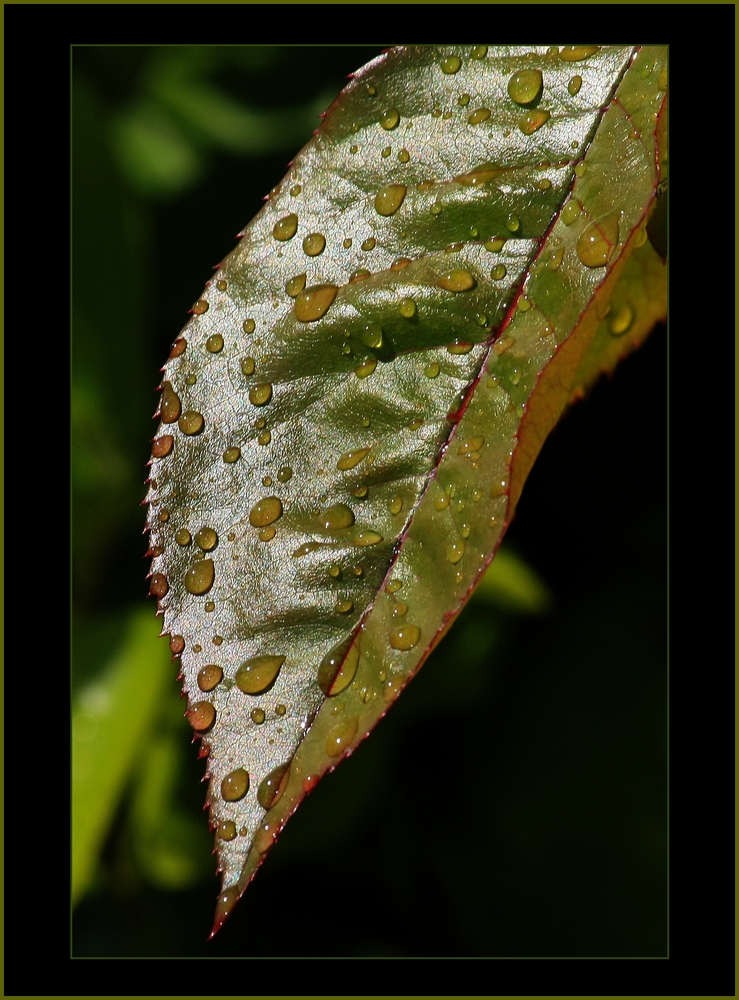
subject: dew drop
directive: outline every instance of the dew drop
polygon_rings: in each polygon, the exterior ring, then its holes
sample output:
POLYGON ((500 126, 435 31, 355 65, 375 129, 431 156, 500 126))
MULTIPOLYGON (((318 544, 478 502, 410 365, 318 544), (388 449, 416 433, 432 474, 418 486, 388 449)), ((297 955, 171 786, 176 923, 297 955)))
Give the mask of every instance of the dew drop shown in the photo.
POLYGON ((249 714, 253 722, 258 725, 262 724, 265 720, 266 716, 265 712, 262 708, 256 707, 251 710, 249 714))
POLYGON ((567 202, 562 211, 562 220, 566 226, 572 225, 582 212, 582 205, 577 199, 573 198, 567 202))
POLYGON ((408 608, 407 604, 401 601, 397 601, 394 605, 392 609, 392 617, 396 618, 405 616, 407 614, 408 608))
POLYGON ((591 56, 599 51, 599 46, 589 45, 591 46, 579 45, 567 45, 562 48, 559 55, 562 60, 571 62, 576 61, 581 61, 591 56))
POLYGON ((283 466, 278 470, 277 474, 277 478, 279 482, 284 483, 290 480, 293 474, 293 470, 288 466, 283 466))
POLYGON ((198 673, 197 678, 197 683, 200 690, 206 692, 210 691, 214 688, 221 682, 223 675, 223 671, 220 666, 213 664, 205 665, 198 673))
POLYGON ((567 88, 571 96, 575 96, 581 88, 582 82, 582 77, 579 75, 575 75, 568 81, 567 88))
POLYGON ((249 516, 250 523, 255 527, 263 527, 271 524, 281 517, 283 510, 281 501, 277 497, 272 496, 261 499, 251 510, 249 516))
POLYGON ((305 273, 297 275, 288 280, 285 286, 285 291, 290 297, 295 298, 304 290, 306 282, 306 275, 305 273))
POLYGON ((339 757, 351 743, 356 735, 358 728, 358 721, 355 717, 341 723, 331 729, 326 739, 326 752, 329 757, 339 757))
POLYGON ((187 711, 187 719, 192 728, 197 732, 206 732, 213 726, 216 716, 216 712, 213 704, 207 701, 201 701, 193 704, 187 711))
POLYGON ((415 625, 409 624, 405 624, 395 629, 390 635, 389 641, 392 648, 401 651, 407 651, 414 647, 419 641, 421 634, 420 628, 415 625))
POLYGON ((400 207, 406 195, 407 187, 402 184, 391 184, 379 190, 375 196, 374 205, 376 212, 381 216, 387 217, 393 215, 400 207))
POLYGON ((475 345, 470 342, 457 341, 448 345, 446 349, 449 354, 454 355, 461 355, 469 353, 475 345))
POLYGON ((261 782, 257 791, 257 799, 260 805, 265 809, 269 809, 276 804, 283 793, 289 778, 290 763, 288 762, 275 767, 261 782))
POLYGON ((174 439, 172 435, 163 435, 154 440, 152 444, 152 456, 158 458, 167 456, 172 450, 174 439))
POLYGON ((344 599, 338 601, 335 605, 334 610, 338 613, 344 614, 350 612, 353 608, 354 604, 352 600, 348 599, 344 599))
POLYGON ((605 216, 596 223, 589 224, 577 240, 576 251, 579 259, 586 266, 592 268, 604 267, 608 263, 618 241, 619 235, 619 226, 618 221, 620 213, 616 212, 605 216))
POLYGON ((440 371, 440 364, 437 362, 430 362, 424 369, 424 374, 429 378, 435 378, 439 375, 440 371))
POLYGON ((504 353, 515 343, 515 339, 511 336, 505 335, 494 342, 493 350, 496 355, 500 356, 504 353))
POLYGON ((216 286, 218 290, 223 291, 227 289, 228 285, 227 280, 221 279, 216 282, 216 286))
POLYGON ((464 185, 474 187, 483 185, 498 176, 503 172, 500 168, 493 165, 485 163, 464 174, 459 175, 454 178, 455 181, 464 185))
POLYGON ((225 820, 220 823, 218 827, 218 838, 226 841, 230 841, 236 838, 237 834, 236 824, 231 820, 225 820))
POLYGON ((466 455, 480 451, 484 445, 484 436, 480 435, 466 439, 466 440, 461 443, 458 449, 458 454, 462 455, 466 455))
POLYGON ((178 530, 175 534, 175 539, 178 544, 184 547, 190 544, 191 540, 191 534, 187 529, 183 528, 178 530))
POLYGON ((492 268, 491 273, 491 277, 495 280, 501 280, 506 276, 507 272, 506 266, 503 264, 497 264, 492 268))
POLYGON ((177 655, 181 654, 185 647, 184 637, 180 635, 173 635, 170 639, 170 648, 173 654, 177 655))
POLYGON ((628 303, 624 302, 617 309, 613 316, 611 317, 609 326, 610 332, 613 336, 620 336, 627 332, 633 322, 634 312, 632 308, 628 303))
POLYGON ((401 257, 392 262, 390 266, 390 270, 395 271, 401 270, 408 266, 411 262, 411 258, 401 257))
POLYGON ((160 573, 156 573, 151 576, 149 593, 158 598, 162 598, 165 596, 169 589, 167 580, 165 575, 160 573))
POLYGON ((450 75, 457 73, 461 67, 462 63, 461 59, 457 56, 448 56, 441 61, 440 65, 443 73, 450 75))
POLYGON ((354 642, 354 636, 349 636, 330 650, 323 658, 319 666, 317 680, 321 689, 326 696, 334 696, 345 690, 354 678, 358 666, 360 653, 358 642, 354 642))
POLYGON ((371 273, 368 269, 364 268, 360 268, 353 272, 349 279, 349 283, 355 283, 364 280, 371 277, 371 273))
POLYGON ((213 334, 206 340, 206 350, 210 353, 219 353, 223 348, 224 344, 224 340, 221 334, 213 334))
POLYGON ((383 536, 372 530, 364 530, 358 532, 352 539, 353 544, 357 546, 369 546, 377 544, 383 540, 383 536))
POLYGON ((506 218, 505 225, 508 230, 512 232, 516 232, 520 227, 520 220, 518 216, 513 213, 506 218))
POLYGON ((383 344, 383 332, 381 327, 378 323, 372 322, 365 326, 364 330, 360 333, 360 340, 368 347, 375 349, 381 348, 383 344))
POLYGON ((209 308, 209 304, 206 300, 200 299, 195 302, 191 308, 191 312, 197 315, 201 315, 205 313, 209 308))
POLYGON ((443 510, 449 507, 451 501, 450 500, 449 496, 444 494, 438 497, 435 501, 434 505, 436 510, 439 511, 443 510))
POLYGON ((507 86, 508 94, 515 103, 522 105, 530 104, 538 98, 542 91, 543 83, 542 72, 536 68, 528 70, 523 70, 513 74, 510 78, 507 86))
POLYGON ((195 540, 196 544, 204 551, 210 551, 215 548, 218 541, 218 536, 215 530, 209 527, 203 527, 196 533, 195 540))
POLYGON ((483 59, 486 55, 488 51, 488 45, 476 45, 471 48, 470 53, 470 57, 478 60, 483 59))
POLYGON ((470 290, 474 288, 476 284, 474 277, 467 270, 454 270, 438 278, 438 285, 447 290, 454 292, 462 292, 470 290))
POLYGON ((285 715, 287 709, 284 704, 278 704, 275 708, 275 713, 280 717, 285 715))
POLYGON ((302 246, 306 255, 312 257, 320 255, 326 247, 326 240, 324 235, 320 233, 312 233, 305 237, 302 246))
POLYGON ((181 431, 187 435, 194 435, 198 434, 203 430, 204 424, 204 419, 201 413, 197 411, 188 411, 179 416, 178 425, 181 431))
POLYGON ((362 448, 350 451, 341 455, 337 462, 337 469, 341 471, 346 471, 355 468, 369 453, 371 448, 362 448))
POLYGON ((172 346, 169 356, 171 360, 183 354, 187 346, 187 340, 181 337, 176 340, 172 346))
POLYGON ((403 148, 398 152, 398 160, 402 163, 408 163, 410 160, 410 154, 407 149, 403 148))
POLYGON ((396 128, 400 121, 400 115, 397 109, 391 108, 384 112, 380 119, 380 123, 383 128, 387 130, 392 130, 396 128))
POLYGON ((205 559, 196 563, 186 572, 184 581, 186 590, 193 595, 201 595, 207 593, 212 587, 214 580, 214 564, 212 559, 205 559))
POLYGON ((361 245, 361 249, 366 252, 373 250, 376 245, 376 239, 371 237, 364 240, 361 245))
POLYGON ((446 553, 447 560, 453 564, 457 563, 462 559, 465 549, 465 542, 462 540, 457 540, 448 546, 446 553))
POLYGON ((251 403, 256 406, 262 406, 267 404, 271 399, 273 391, 273 386, 269 383, 262 383, 254 386, 249 390, 249 398, 251 403))
POLYGON ((255 321, 251 318, 247 318, 242 325, 242 329, 248 334, 254 333, 255 328, 255 321))
POLYGON ((496 237, 485 241, 484 245, 485 249, 490 252, 499 252, 505 245, 507 241, 504 237, 496 237))
POLYGON ((393 515, 397 515, 402 510, 403 504, 403 497, 397 496, 390 500, 388 505, 390 513, 393 515))
POLYGON ((543 126, 551 118, 551 111, 538 108, 526 112, 518 121, 518 129, 525 135, 531 135, 543 126))
POLYGON ((223 460, 228 464, 233 464, 238 460, 241 454, 241 448, 233 446, 226 449, 223 453, 223 460))
POLYGON ((315 542, 306 542, 292 553, 292 558, 300 558, 317 550, 321 547, 321 543, 315 542))
POLYGON ((268 445, 271 441, 271 432, 268 430, 263 430, 259 435, 257 439, 259 445, 264 446, 268 445))
POLYGON ((221 783, 221 791, 223 799, 227 801, 237 801, 243 798, 248 791, 250 782, 248 772, 243 768, 238 768, 226 775, 221 783))
POLYGON ((298 196, 302 190, 302 184, 295 184, 290 190, 290 195, 294 197, 298 196))
POLYGON ((376 359, 372 359, 359 366, 354 370, 356 376, 361 379, 366 378, 374 372, 378 363, 376 359))
POLYGON ((344 529, 354 524, 355 520, 354 514, 351 509, 345 503, 336 503, 322 511, 319 520, 322 528, 327 531, 335 531, 344 529))
POLYGON ((301 322, 310 322, 320 319, 328 310, 332 304, 338 292, 338 286, 330 284, 321 284, 309 288, 304 291, 296 298, 294 310, 297 319, 301 322))
POLYGON ((259 655, 243 662, 236 672, 235 679, 236 686, 245 694, 256 695, 263 693, 269 689, 275 681, 285 660, 285 656, 265 655, 259 655))
POLYGON ((298 225, 298 215, 291 213, 280 220, 276 223, 273 229, 273 236, 280 241, 286 241, 292 238, 296 233, 298 225))
POLYGON ((172 423, 178 420, 181 412, 181 402, 179 397, 172 387, 171 382, 165 381, 162 385, 162 392, 160 409, 162 422, 167 423, 172 423))

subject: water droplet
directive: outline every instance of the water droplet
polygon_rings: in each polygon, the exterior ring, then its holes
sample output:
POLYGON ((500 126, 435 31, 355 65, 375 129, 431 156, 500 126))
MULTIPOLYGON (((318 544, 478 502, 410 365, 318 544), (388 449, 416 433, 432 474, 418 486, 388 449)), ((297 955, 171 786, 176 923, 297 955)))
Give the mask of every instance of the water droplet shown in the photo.
POLYGON ((227 289, 228 285, 227 281, 223 279, 219 279, 216 283, 217 290, 224 291, 227 289))
POLYGON ((392 617, 396 618, 405 616, 407 614, 408 608, 407 604, 401 601, 397 601, 394 605, 392 609, 392 617))
POLYGON ((213 334, 206 340, 206 350, 211 353, 219 353, 223 348, 224 344, 224 340, 221 334, 213 334))
POLYGON ((317 680, 321 689, 326 696, 334 696, 345 690, 354 678, 358 666, 360 652, 358 643, 353 636, 349 636, 330 650, 323 658, 318 670, 317 680))
POLYGON ((216 712, 213 704, 207 701, 193 703, 186 714, 188 722, 196 732, 206 732, 213 726, 216 716, 216 712))
POLYGON ((290 195, 294 197, 298 196, 302 190, 302 184, 295 184, 290 190, 290 195))
POLYGON ((305 237, 302 244, 305 254, 312 257, 320 255, 326 247, 326 240, 324 235, 320 233, 312 233, 305 237))
POLYGON ((475 344, 468 342, 457 341, 448 345, 446 349, 449 354, 454 355, 461 355, 469 353, 475 344))
POLYGON ((321 514, 319 520, 322 528, 327 531, 335 531, 344 529, 354 524, 355 520, 354 514, 351 509, 345 503, 336 503, 325 509, 321 514))
POLYGON ((522 374, 520 370, 513 368, 510 378, 511 384, 515 386, 519 384, 522 374))
POLYGON ((497 264, 492 268, 491 273, 491 277, 495 280, 501 280, 506 276, 507 272, 506 266, 503 264, 497 264))
POLYGON ((346 471, 354 468, 370 453, 370 448, 362 448, 349 451, 341 456, 337 462, 337 469, 341 471, 346 471))
POLYGON ((462 540, 457 540, 447 547, 446 558, 453 564, 457 563, 462 559, 465 549, 465 542, 462 540))
POLYGON ((240 362, 240 367, 242 372, 245 376, 249 376, 254 373, 255 367, 255 359, 252 357, 243 357, 240 362))
POLYGON ((222 840, 229 841, 234 840, 237 835, 237 831, 236 824, 231 820, 226 820, 219 823, 217 836, 222 840))
POLYGON ((371 237, 364 240, 361 245, 361 249, 366 252, 373 250, 376 245, 376 239, 371 237))
POLYGON ((505 495, 508 491, 508 484, 507 479, 501 479, 501 480, 493 484, 490 493, 491 498, 497 498, 505 495))
POLYGON ((338 292, 338 286, 330 284, 320 284, 309 288, 304 291, 296 298, 294 310, 297 319, 301 322, 310 322, 320 319, 328 310, 332 304, 338 292))
POLYGON ((334 578, 338 578, 341 572, 340 567, 336 564, 332 564, 328 569, 328 574, 334 578))
POLYGON ((454 292, 462 292, 470 290, 475 287, 476 283, 474 277, 467 270, 454 270, 442 276, 438 280, 439 286, 447 290, 454 292))
POLYGON ((195 385, 197 381, 197 376, 193 373, 189 373, 185 378, 185 384, 189 386, 195 385))
POLYGON ((255 328, 255 321, 251 318, 247 318, 242 325, 242 329, 248 334, 254 333, 255 328))
POLYGON ((257 695, 265 692, 273 685, 285 660, 285 656, 265 655, 259 655, 243 662, 238 669, 235 676, 235 682, 237 686, 244 694, 257 695))
POLYGON ((223 461, 229 464, 235 463, 239 458, 241 454, 241 448, 233 446, 226 449, 223 453, 223 461))
POLYGON ((182 547, 189 545, 191 541, 191 535, 189 531, 184 528, 180 528, 175 534, 175 539, 179 545, 184 546, 182 547))
POLYGON ((251 510, 249 516, 250 523, 255 527, 263 527, 271 524, 280 518, 283 511, 282 504, 279 498, 273 496, 269 496, 258 501, 251 510))
POLYGON ((576 251, 579 259, 586 266, 592 268, 604 267, 608 262, 618 242, 619 234, 619 212, 613 212, 594 223, 589 224, 577 240, 576 251))
POLYGON ((461 67, 462 63, 461 59, 457 56, 448 56, 441 61, 440 65, 443 73, 451 75, 458 72, 461 67))
POLYGON ((392 216, 400 207, 403 202, 408 188, 402 184, 391 184, 379 190, 376 195, 374 202, 375 209, 378 214, 385 217, 392 216))
POLYGON ((157 458, 167 456, 172 450, 174 439, 172 435, 163 435, 160 437, 155 439, 152 444, 152 456, 157 458))
POLYGON ((174 342, 168 358, 173 359, 183 354, 187 346, 187 340, 181 337, 174 342))
POLYGON ((210 664, 203 667, 199 672, 197 676, 197 682, 199 689, 205 692, 211 691, 214 688, 221 682, 223 675, 223 669, 219 666, 214 664, 210 664))
POLYGON ((582 205, 577 199, 573 198, 567 202, 562 211, 562 220, 566 226, 572 225, 582 212, 582 205))
POLYGON ((360 268, 353 272, 349 279, 349 283, 355 283, 359 281, 365 280, 371 277, 371 271, 365 268, 360 268))
POLYGON ((388 158, 391 154, 393 148, 389 145, 381 149, 381 156, 384 158, 388 158))
POLYGON ((305 273, 297 275, 288 280, 285 286, 285 291, 290 297, 295 298, 304 290, 306 282, 306 275, 305 273))
POLYGON ((484 444, 484 436, 480 435, 466 439, 460 444, 458 450, 458 454, 463 455, 469 455, 470 453, 479 452, 482 448, 484 444))
POLYGON ((476 59, 483 59, 486 55, 488 51, 488 45, 476 45, 471 48, 470 53, 470 57, 476 59))
POLYGON ((421 634, 420 628, 415 625, 409 624, 405 624, 395 629, 390 635, 389 641, 392 648, 401 651, 407 651, 414 647, 419 641, 421 634))
POLYGON ((181 412, 181 402, 179 397, 172 387, 171 382, 165 381, 162 385, 162 392, 160 409, 162 422, 167 423, 172 423, 178 420, 181 412))
POLYGON ((647 238, 647 233, 646 228, 642 228, 638 233, 635 240, 634 244, 635 248, 641 247, 646 242, 647 238))
POLYGON ((181 415, 178 421, 178 425, 181 431, 187 435, 195 435, 201 432, 204 426, 204 419, 201 413, 194 411, 187 411, 181 415))
POLYGON ((628 303, 624 302, 619 306, 610 320, 609 328, 612 335, 616 336, 620 336, 627 332, 633 322, 634 312, 632 308, 628 303))
POLYGON ((450 504, 450 500, 449 496, 445 495, 440 495, 435 501, 434 505, 436 510, 439 511, 446 509, 450 504))
POLYGON ((158 520, 162 522, 166 522, 169 518, 169 512, 165 509, 160 512, 158 516, 158 520))
POLYGON ((170 648, 173 654, 177 655, 181 654, 185 647, 184 638, 180 635, 173 635, 170 639, 170 648))
POLYGON ((383 332, 381 327, 378 323, 372 322, 365 326, 360 335, 360 340, 367 346, 374 349, 379 349, 383 343, 383 332))
POLYGON ((388 505, 391 515, 397 515, 402 510, 403 504, 403 497, 397 496, 390 500, 388 505))
POLYGON ((191 308, 191 312, 197 315, 201 315, 205 313, 209 308, 209 304, 206 300, 200 299, 195 302, 191 308))
POLYGON ((518 231, 520 224, 520 220, 518 216, 513 213, 506 218, 505 225, 508 230, 512 232, 518 231))
POLYGON ((427 377, 431 378, 435 378, 439 375, 440 371, 440 364, 437 362, 430 362, 424 369, 424 373, 427 377))
POLYGON ((357 377, 361 379, 371 375, 375 370, 378 363, 376 359, 372 359, 359 366, 354 370, 357 377))
POLYGON ((522 105, 530 104, 538 98, 542 91, 543 83, 542 72, 537 69, 527 69, 513 74, 510 78, 507 86, 508 94, 515 103, 522 105))
POLYGON ((469 125, 475 125, 483 122, 490 118, 491 112, 489 108, 485 107, 482 107, 475 110, 469 115, 467 120, 469 125))
POLYGON ((339 757, 351 743, 356 735, 358 728, 358 721, 355 717, 341 723, 331 729, 326 739, 326 752, 329 757, 339 757))
POLYGON ((196 544, 204 551, 211 551, 216 545, 218 541, 218 536, 215 530, 209 527, 203 527, 196 533, 195 540, 196 544))
POLYGON ((515 339, 511 336, 505 335, 497 340, 496 341, 493 346, 493 351, 497 356, 501 356, 506 351, 515 343, 515 339))
POLYGON ((567 85, 568 92, 573 96, 577 94, 581 88, 582 82, 582 77, 578 75, 574 75, 569 81, 567 85))
POLYGON ((600 47, 592 45, 588 46, 582 45, 567 45, 562 48, 559 54, 560 58, 565 61, 581 61, 598 52, 600 47))
POLYGON ((238 768, 226 775, 221 783, 221 791, 223 799, 227 801, 237 801, 243 798, 248 791, 250 782, 248 772, 243 768, 238 768))
POLYGON ((186 572, 184 581, 186 590, 193 595, 201 595, 207 593, 213 585, 214 579, 214 564, 212 559, 203 559, 195 564, 186 572))
POLYGON ((321 548, 321 543, 315 542, 306 542, 292 553, 293 558, 300 558, 321 548))
POLYGON ((280 220, 276 223, 273 229, 274 238, 280 241, 286 241, 292 238, 296 233, 298 225, 298 215, 291 213, 280 220))
POLYGON ((517 310, 524 312, 528 311, 531 307, 531 302, 525 295, 520 297, 517 303, 517 310))
POLYGON ((269 809, 276 804, 283 793, 289 778, 290 763, 288 762, 275 767, 261 782, 257 791, 257 799, 260 805, 265 809, 269 809))
POLYGON ((457 102, 460 107, 464 107, 468 106, 471 99, 471 95, 467 93, 463 93, 458 97, 457 102))
POLYGON ((484 245, 485 249, 490 252, 499 252, 505 245, 507 241, 504 237, 496 237, 485 241, 484 245))
POLYGON ((250 716, 253 722, 258 725, 262 724, 265 720, 266 716, 265 711, 259 707, 255 707, 250 712, 250 716))
POLYGON ((363 498, 367 496, 368 490, 367 486, 361 483, 357 483, 351 490, 352 495, 358 498, 363 498))
POLYGON ((279 716, 284 716, 287 710, 285 704, 278 704, 275 708, 275 713, 279 716))
POLYGON ((407 149, 403 148, 398 152, 398 160, 402 163, 408 163, 410 160, 410 154, 407 149))
MULTIPOLYGON (((268 445, 271 441, 271 432, 268 430, 263 430, 259 435, 257 439, 259 445, 264 446, 268 445)), ((270 485, 268 483, 264 485, 270 485)))
POLYGON ((165 596, 169 589, 167 580, 165 575, 160 573, 156 573, 151 576, 149 593, 158 598, 162 598, 165 596))
POLYGON ((359 150, 359 146, 357 144, 353 144, 350 148, 350 150, 349 150, 352 155, 356 154, 359 150))
POLYGON ((352 539, 353 544, 359 546, 368 546, 377 544, 383 540, 383 536, 372 530, 364 530, 358 532, 352 539))
POLYGON ((353 608, 354 605, 352 600, 348 599, 343 599, 336 602, 334 609, 335 611, 342 614, 350 612, 353 608))
POLYGON ((551 111, 538 108, 527 112, 518 120, 518 127, 521 132, 526 135, 531 135, 544 125, 548 121, 551 116, 551 111))
POLYGON ((262 406, 267 404, 271 399, 273 391, 273 386, 269 383, 262 383, 254 386, 249 390, 249 398, 251 403, 256 406, 262 406))
POLYGON ((400 115, 397 109, 391 108, 384 112, 380 119, 380 123, 383 128, 387 130, 392 130, 396 128, 400 121, 400 115))

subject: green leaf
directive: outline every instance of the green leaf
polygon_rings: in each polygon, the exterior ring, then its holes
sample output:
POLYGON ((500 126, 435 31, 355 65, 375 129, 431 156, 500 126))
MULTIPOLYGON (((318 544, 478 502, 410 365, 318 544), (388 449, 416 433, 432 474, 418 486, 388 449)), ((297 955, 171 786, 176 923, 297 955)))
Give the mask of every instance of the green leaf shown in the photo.
POLYGON ((189 719, 208 753, 209 803, 223 883, 213 932, 222 924, 303 796, 369 733, 450 626, 495 556, 530 468, 565 407, 642 339, 665 312, 664 266, 644 238, 660 181, 666 101, 666 51, 660 47, 609 46, 392 48, 358 72, 330 108, 321 126, 207 286, 163 370, 160 432, 154 442, 148 503, 152 561, 151 587, 181 666, 189 719))

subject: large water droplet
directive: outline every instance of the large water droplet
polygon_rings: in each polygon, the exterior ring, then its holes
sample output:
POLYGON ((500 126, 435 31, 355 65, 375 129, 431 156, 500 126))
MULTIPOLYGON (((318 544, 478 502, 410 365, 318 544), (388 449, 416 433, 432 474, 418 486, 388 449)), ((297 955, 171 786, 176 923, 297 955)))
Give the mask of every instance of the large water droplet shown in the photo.
POLYGON ((152 456, 157 458, 161 457, 165 457, 169 454, 173 447, 174 439, 172 435, 163 435, 154 440, 152 444, 152 456))
POLYGON ((172 387, 171 382, 165 381, 162 385, 162 392, 160 410, 161 414, 161 418, 164 423, 172 423, 177 421, 181 412, 181 401, 179 397, 172 387))
POLYGON ((289 778, 290 763, 287 762, 276 767, 261 781, 257 791, 257 799, 260 805, 265 809, 269 809, 276 804, 283 793, 289 778))
POLYGON ((461 59, 455 55, 453 56, 449 56, 443 59, 440 64, 443 73, 450 75, 457 73, 461 67, 462 63, 461 59))
POLYGON ((218 537, 216 531, 212 528, 205 526, 196 533, 195 540, 196 544, 204 551, 211 551, 217 545, 218 537))
POLYGON ((319 517, 319 521, 324 530, 331 531, 337 531, 348 527, 354 524, 355 519, 354 514, 351 509, 345 503, 336 503, 322 511, 319 517))
POLYGON ((296 299, 294 310, 297 319, 301 322, 310 322, 320 319, 328 310, 332 304, 338 292, 338 286, 330 284, 322 284, 305 289, 296 299))
POLYGON ((207 593, 212 587, 214 580, 214 564, 212 559, 203 559, 194 564, 185 574, 185 587, 188 592, 194 595, 201 595, 207 593))
POLYGON ((470 53, 470 57, 476 59, 480 60, 484 58, 488 51, 488 45, 476 45, 471 48, 470 53))
POLYGON ((610 333, 614 336, 620 336, 627 332, 633 322, 634 312, 631 306, 624 301, 617 309, 610 320, 609 327, 610 333))
POLYGON ((541 71, 537 69, 527 69, 513 74, 509 80, 507 87, 508 93, 512 100, 518 104, 523 105, 530 104, 538 98, 541 93, 543 85, 543 80, 541 71))
POLYGON ((567 87, 568 91, 570 95, 575 96, 579 91, 581 87, 582 83, 582 77, 578 75, 574 75, 569 81, 567 87))
POLYGON ((249 788, 249 776, 247 771, 243 768, 238 768, 226 775, 221 783, 221 791, 223 799, 227 801, 237 801, 243 798, 246 794, 249 788))
POLYGON ((329 757, 339 757, 351 743, 356 735, 358 728, 358 721, 355 717, 340 723, 331 729, 326 739, 326 752, 329 757))
POLYGON ((298 215, 291 213, 280 220, 276 223, 273 229, 274 238, 280 241, 286 241, 292 238, 296 233, 298 225, 298 215))
POLYGON ((517 126, 524 135, 531 135, 544 125, 551 118, 551 111, 538 108, 526 112, 520 119, 517 126))
POLYGON ((490 109, 486 107, 480 107, 469 114, 467 121, 471 125, 475 125, 483 122, 489 119, 491 115, 490 109))
POLYGON ((392 130, 396 128, 400 121, 400 115, 397 109, 391 108, 384 112, 380 120, 380 123, 383 128, 387 130, 392 130))
POLYGON ((374 207, 378 214, 382 216, 392 216, 399 208, 403 202, 407 191, 407 186, 400 184, 391 184, 379 190, 374 201, 374 207))
POLYGON ((588 225, 577 241, 576 250, 579 259, 586 266, 592 268, 604 267, 608 263, 618 241, 619 237, 619 212, 613 212, 588 225))
POLYGON ((235 682, 238 688, 245 694, 256 695, 263 693, 269 689, 275 681, 285 660, 285 657, 266 654, 250 658, 242 663, 235 674, 235 682))
POLYGON ((421 634, 420 628, 412 624, 406 624, 397 628, 390 634, 389 641, 392 648, 402 651, 407 651, 414 647, 419 641, 421 634))
POLYGON ((378 363, 376 359, 371 359, 359 366, 354 370, 357 377, 361 379, 366 378, 374 372, 378 363))
POLYGON ((346 471, 354 468, 370 453, 370 447, 352 450, 342 455, 337 462, 337 469, 341 471, 346 471))
POLYGON ((209 336, 206 342, 206 350, 210 353, 218 353, 223 349, 224 341, 222 334, 214 334, 209 336))
POLYGON ((205 665, 198 673, 197 678, 198 687, 205 692, 210 691, 218 685, 222 679, 223 675, 223 671, 220 666, 213 664, 205 665))
POLYGON ((462 292, 470 290, 474 288, 476 283, 472 273, 462 269, 452 271, 438 278, 438 282, 439 286, 447 290, 454 292, 462 292))
POLYGON ((297 275, 288 280, 285 286, 285 291, 290 297, 295 298, 304 290, 306 282, 306 275, 305 273, 297 275))
POLYGON ((325 248, 326 244, 326 240, 324 235, 320 233, 312 233, 305 237, 302 244, 303 249, 307 256, 317 256, 321 254, 325 248))
POLYGON ((223 453, 223 460, 228 464, 232 464, 239 460, 241 453, 241 449, 234 446, 226 449, 223 453))
POLYGON ((191 308, 191 312, 197 315, 201 315, 205 313, 209 308, 209 304, 206 300, 200 299, 195 302, 191 308))
POLYGON ((446 556, 449 561, 454 564, 458 563, 462 559, 465 549, 465 542, 462 540, 457 540, 449 545, 447 549, 446 556))
POLYGON ((281 500, 273 495, 262 499, 256 503, 251 510, 249 516, 250 523, 255 527, 263 527, 271 524, 280 518, 283 510, 281 500))
POLYGON ((213 726, 216 716, 216 712, 214 706, 209 701, 201 701, 193 704, 189 709, 187 713, 187 719, 192 728, 197 732, 206 732, 213 726))
POLYGON ((359 660, 360 652, 358 638, 356 642, 353 636, 349 636, 330 650, 324 657, 319 666, 317 680, 321 689, 326 696, 334 696, 346 689, 355 676, 359 660))
POLYGON ((178 424, 181 431, 187 435, 194 435, 198 434, 203 430, 204 424, 204 419, 201 413, 197 411, 187 411, 179 417, 178 424))
POLYGON ((262 383, 254 386, 249 390, 249 399, 252 404, 256 406, 262 406, 267 404, 271 399, 273 391, 273 386, 269 383, 262 383))
POLYGON ((217 834, 220 840, 231 841, 237 836, 237 831, 236 824, 231 820, 224 820, 219 825, 217 834))

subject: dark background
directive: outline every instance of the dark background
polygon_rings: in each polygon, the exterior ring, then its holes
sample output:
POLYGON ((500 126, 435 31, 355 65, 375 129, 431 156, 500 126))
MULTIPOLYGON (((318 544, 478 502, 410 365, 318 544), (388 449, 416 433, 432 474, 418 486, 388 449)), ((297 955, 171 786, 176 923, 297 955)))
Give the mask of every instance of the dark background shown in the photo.
MULTIPOLYGON (((662 326, 554 430, 530 476, 507 540, 550 588, 554 605, 547 616, 522 615, 474 600, 372 737, 303 803, 222 932, 207 943, 218 884, 203 805, 203 762, 196 759, 173 674, 157 724, 177 749, 176 814, 166 816, 170 867, 147 849, 137 825, 135 770, 122 792, 91 887, 74 912, 72 951, 75 956, 351 956, 654 957, 666 954, 666 333, 662 326)), ((234 246, 234 235, 255 214, 350 73, 381 52, 380 47, 173 47, 78 47, 73 50, 73 228, 74 308, 73 369, 74 695, 101 672, 129 615, 140 609, 147 593, 142 501, 160 365, 215 264, 234 246)))

